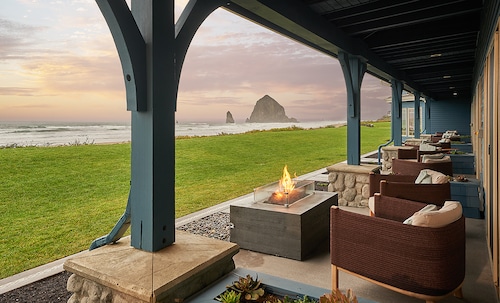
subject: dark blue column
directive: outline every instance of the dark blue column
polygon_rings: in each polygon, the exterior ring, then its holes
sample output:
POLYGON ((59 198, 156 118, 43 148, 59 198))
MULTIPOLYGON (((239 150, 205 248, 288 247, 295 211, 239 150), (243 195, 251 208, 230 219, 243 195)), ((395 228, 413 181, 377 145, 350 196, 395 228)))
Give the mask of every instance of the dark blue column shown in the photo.
POLYGON ((391 80, 392 94, 392 103, 391 117, 392 133, 392 137, 394 141, 395 146, 402 146, 402 84, 399 80, 391 80))
POLYGON ((131 225, 131 244, 136 248, 148 251, 157 251, 173 243, 175 238, 175 114, 178 83, 183 63, 190 43, 200 25, 213 11, 228 2, 217 0, 190 1, 180 17, 178 23, 174 26, 174 1, 152 0, 132 0, 132 12, 124 0, 96 0, 111 30, 121 61, 127 96, 127 109, 131 111, 132 129, 131 186, 127 207, 124 213, 110 233, 93 241, 90 250, 117 241, 131 225))
POLYGON ((145 111, 131 111, 132 127, 131 183, 130 199, 131 211, 131 243, 133 247, 148 251, 157 251, 172 244, 175 240, 175 114, 176 90, 174 45, 175 45, 174 0, 132 0, 132 12, 146 44, 146 56, 145 61, 147 85, 147 103, 145 111))
POLYGON ((432 104, 432 99, 430 98, 426 98, 424 114, 424 119, 426 134, 430 134, 433 133, 432 130, 431 118, 432 104))
POLYGON ((361 122, 360 111, 360 93, 363 76, 367 68, 366 63, 358 57, 340 51, 338 57, 342 68, 347 90, 347 163, 350 165, 359 165, 361 156, 360 151, 360 126, 361 122))
POLYGON ((420 118, 421 120, 420 113, 420 92, 414 92, 414 98, 415 96, 414 103, 414 137, 416 138, 420 138, 420 131, 421 133, 420 124, 420 118))

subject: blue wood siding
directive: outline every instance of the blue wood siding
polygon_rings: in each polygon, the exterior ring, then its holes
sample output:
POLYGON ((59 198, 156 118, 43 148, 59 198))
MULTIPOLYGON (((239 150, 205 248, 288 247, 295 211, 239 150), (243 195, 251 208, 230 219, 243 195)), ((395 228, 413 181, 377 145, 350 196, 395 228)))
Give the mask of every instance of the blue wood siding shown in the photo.
POLYGON ((433 101, 431 108, 431 129, 427 133, 443 132, 447 130, 457 130, 460 135, 470 135, 470 127, 471 119, 470 115, 471 109, 471 105, 470 101, 451 100, 447 101, 433 101))

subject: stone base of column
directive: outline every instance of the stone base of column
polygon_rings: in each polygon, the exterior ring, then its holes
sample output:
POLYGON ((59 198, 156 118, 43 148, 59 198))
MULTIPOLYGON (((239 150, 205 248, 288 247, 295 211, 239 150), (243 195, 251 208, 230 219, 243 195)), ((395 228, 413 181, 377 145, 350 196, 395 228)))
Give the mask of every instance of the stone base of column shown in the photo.
POLYGON ((369 191, 369 173, 380 168, 380 166, 371 164, 351 165, 344 163, 338 163, 326 168, 329 173, 328 178, 329 184, 328 191, 338 193, 338 205, 340 206, 363 207, 368 207, 369 191))
POLYGON ((136 249, 130 246, 130 237, 122 239, 115 244, 102 247, 68 260, 64 263, 64 269, 74 274, 69 278, 67 288, 73 294, 68 302, 73 303, 87 302, 106 303, 180 302, 212 283, 235 268, 232 257, 240 250, 236 244, 195 235, 177 230, 175 243, 160 251, 152 253, 136 249))

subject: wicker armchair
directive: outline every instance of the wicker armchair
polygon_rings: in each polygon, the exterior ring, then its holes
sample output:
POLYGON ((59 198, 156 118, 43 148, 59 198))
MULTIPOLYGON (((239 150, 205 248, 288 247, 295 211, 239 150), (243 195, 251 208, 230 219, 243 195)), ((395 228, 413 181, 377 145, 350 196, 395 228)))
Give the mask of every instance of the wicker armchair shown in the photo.
POLYGON ((399 148, 397 151, 397 158, 400 159, 418 159, 418 147, 410 149, 399 148))
POLYGON ((395 198, 406 199, 418 202, 434 204, 441 207, 445 201, 451 200, 451 190, 450 183, 434 184, 420 184, 401 182, 390 182, 386 180, 382 180, 380 183, 380 194, 384 196, 395 197, 395 198))
POLYGON ((417 178, 417 175, 403 175, 387 174, 383 174, 372 172, 370 172, 369 177, 369 194, 371 198, 375 193, 380 193, 380 181, 385 180, 393 182, 398 182, 415 183, 415 179, 417 178))
POLYGON ((422 208, 424 204, 412 201, 390 197, 386 197, 376 194, 376 217, 367 216, 343 210, 335 206, 331 208, 331 217, 330 244, 332 271, 332 290, 338 289, 338 271, 341 270, 397 292, 424 300, 428 303, 437 301, 449 295, 453 294, 458 297, 462 297, 461 289, 465 275, 465 220, 463 216, 458 220, 441 228, 433 228, 408 225, 401 223, 407 218, 422 208))
POLYGON ((444 202, 451 199, 451 190, 450 183, 436 184, 415 184, 416 176, 410 175, 391 175, 377 174, 372 172, 369 176, 369 191, 370 197, 373 197, 375 193, 381 193, 382 195, 410 200, 425 203, 431 203, 437 205, 443 205, 444 202))
POLYGON ((413 175, 417 176, 421 170, 425 169, 429 169, 440 172, 444 174, 449 176, 453 176, 453 169, 451 161, 447 162, 438 162, 426 163, 418 162, 410 160, 404 160, 393 158, 392 161, 392 171, 394 174, 409 175, 413 175))

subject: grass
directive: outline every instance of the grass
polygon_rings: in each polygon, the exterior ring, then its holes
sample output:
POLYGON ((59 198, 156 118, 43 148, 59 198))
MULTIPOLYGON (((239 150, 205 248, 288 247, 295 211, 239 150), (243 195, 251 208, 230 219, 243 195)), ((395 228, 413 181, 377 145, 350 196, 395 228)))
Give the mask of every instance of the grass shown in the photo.
MULTIPOLYGON (((92 240, 109 232, 125 209, 128 194, 130 177, 130 144, 114 144, 110 145, 88 145, 42 148, 31 147, 0 149, 0 166, 2 170, 0 177, 0 279, 11 275, 87 249, 92 240)), ((285 130, 257 131, 244 134, 203 137, 176 140, 176 217, 182 216, 251 192, 255 187, 278 180, 286 163, 291 173, 301 175, 346 160, 346 127, 306 130, 299 129, 285 130)), ((362 154, 373 150, 390 138, 390 122, 379 122, 373 127, 362 127, 362 154)))

